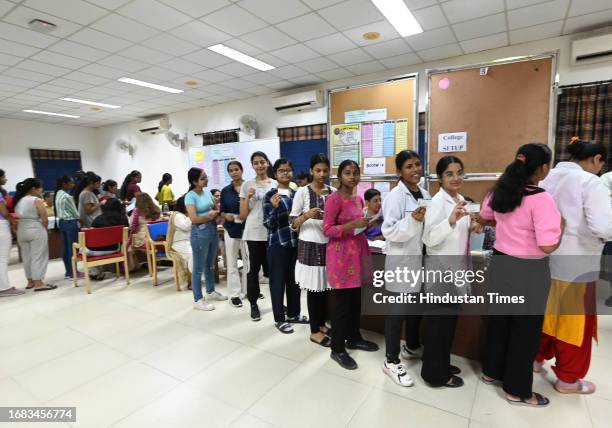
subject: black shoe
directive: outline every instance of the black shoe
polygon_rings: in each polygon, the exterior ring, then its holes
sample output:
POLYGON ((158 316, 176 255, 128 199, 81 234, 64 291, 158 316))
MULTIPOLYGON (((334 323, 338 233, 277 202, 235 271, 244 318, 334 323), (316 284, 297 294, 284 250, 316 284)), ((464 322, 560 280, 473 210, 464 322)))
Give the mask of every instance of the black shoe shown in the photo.
POLYGON ((232 306, 236 308, 239 308, 243 306, 242 300, 238 297, 232 297, 230 300, 231 307, 232 306))
POLYGON ((450 365, 449 367, 451 375, 457 375, 461 373, 461 369, 459 367, 452 365, 450 365))
POLYGON ((443 387, 454 388, 463 387, 464 383, 463 379, 457 376, 453 375, 452 375, 448 382, 446 384, 442 385, 443 387))
POLYGON ((362 339, 362 340, 357 341, 353 342, 348 342, 347 340, 346 347, 347 349, 356 350, 360 350, 370 352, 374 352, 379 350, 379 346, 376 343, 362 339))
POLYGON ((358 368, 358 366, 354 359, 346 352, 338 353, 331 352, 330 356, 332 360, 336 361, 340 366, 348 370, 354 370, 358 368))
POLYGON ((606 298, 605 304, 606 306, 611 307, 612 307, 612 296, 610 296, 607 300, 606 298))
POLYGON ((251 320, 254 321, 260 321, 261 319, 261 317, 259 309, 256 303, 255 305, 251 305, 251 320))
POLYGON ((261 292, 258 297, 259 300, 263 300, 265 297, 261 292))

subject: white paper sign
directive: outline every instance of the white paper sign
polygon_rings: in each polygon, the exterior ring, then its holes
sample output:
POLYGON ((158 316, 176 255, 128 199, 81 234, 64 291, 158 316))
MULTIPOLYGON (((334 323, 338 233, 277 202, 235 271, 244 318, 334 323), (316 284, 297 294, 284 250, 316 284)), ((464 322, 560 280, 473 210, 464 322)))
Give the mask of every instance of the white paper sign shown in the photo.
POLYGON ((467 151, 467 132, 456 132, 454 133, 447 133, 438 135, 438 152, 463 152, 467 151))
POLYGON ((385 174, 386 163, 386 159, 383 157, 378 157, 374 158, 364 158, 364 170, 363 175, 372 175, 385 174))

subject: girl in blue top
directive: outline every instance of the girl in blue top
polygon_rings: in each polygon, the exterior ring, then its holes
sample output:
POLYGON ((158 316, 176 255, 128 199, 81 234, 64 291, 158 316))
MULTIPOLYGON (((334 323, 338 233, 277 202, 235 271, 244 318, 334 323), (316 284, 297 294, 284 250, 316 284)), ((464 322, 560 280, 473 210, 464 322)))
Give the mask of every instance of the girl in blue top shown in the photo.
POLYGON ((212 194, 204 188, 208 185, 208 179, 206 173, 201 169, 193 167, 188 171, 188 180, 190 184, 189 192, 185 196, 185 204, 188 216, 192 223, 190 240, 193 256, 192 287, 195 303, 195 309, 210 311, 216 309, 208 300, 227 300, 227 297, 216 291, 213 272, 213 265, 216 261, 216 255, 218 244, 218 238, 216 226, 216 221, 219 211, 214 209, 215 204, 212 194), (201 282, 202 273, 204 273, 206 281, 206 298, 203 296, 201 282))

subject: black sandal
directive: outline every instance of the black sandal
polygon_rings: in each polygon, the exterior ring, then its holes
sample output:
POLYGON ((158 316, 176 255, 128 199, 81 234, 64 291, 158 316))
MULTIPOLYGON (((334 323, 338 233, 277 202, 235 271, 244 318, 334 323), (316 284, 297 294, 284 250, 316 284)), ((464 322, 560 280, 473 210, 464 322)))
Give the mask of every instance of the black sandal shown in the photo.
POLYGON ((331 347, 331 339, 327 336, 325 336, 324 339, 323 339, 319 342, 311 338, 310 337, 310 341, 314 343, 323 347, 327 348, 331 347))
POLYGON ((538 403, 529 403, 527 400, 530 398, 521 398, 518 400, 513 400, 506 397, 506 401, 510 404, 519 406, 538 407, 543 407, 547 406, 550 402, 550 400, 542 395, 538 393, 533 393, 534 396, 537 402, 538 403))
POLYGON ((286 321, 293 324, 308 324, 309 322, 308 318, 305 316, 299 316, 295 317, 286 317, 286 321))
POLYGON ((43 291, 53 290, 59 288, 55 285, 49 284, 47 284, 41 287, 34 287, 34 292, 43 291))
POLYGON ((443 385, 442 386, 450 388, 456 388, 461 387, 465 384, 464 383, 463 379, 457 376, 453 375, 451 375, 451 377, 447 383, 443 385))
POLYGON ((461 373, 461 369, 459 367, 452 365, 450 365, 449 368, 451 374, 453 375, 457 375, 461 373))
POLYGON ((282 333, 285 334, 289 334, 294 332, 294 330, 290 323, 286 322, 279 322, 275 323, 275 327, 282 333))

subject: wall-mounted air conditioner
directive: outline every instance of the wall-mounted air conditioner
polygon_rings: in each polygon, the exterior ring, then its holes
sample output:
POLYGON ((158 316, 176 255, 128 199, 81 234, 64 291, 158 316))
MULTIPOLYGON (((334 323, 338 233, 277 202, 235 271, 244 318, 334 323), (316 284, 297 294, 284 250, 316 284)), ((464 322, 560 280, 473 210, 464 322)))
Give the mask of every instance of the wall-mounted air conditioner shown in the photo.
POLYGON ((167 132, 170 128, 170 125, 168 117, 162 117, 157 119, 145 122, 139 124, 139 131, 144 134, 154 134, 167 132))
POLYGON ((597 62, 612 61, 612 33, 609 33, 572 41, 571 50, 571 61, 572 65, 578 65, 595 63, 597 62))
POLYGON ((311 90, 308 91, 277 97, 273 99, 273 104, 276 111, 283 112, 296 112, 313 109, 323 106, 323 90, 311 90))

